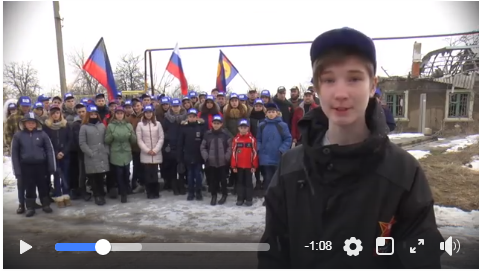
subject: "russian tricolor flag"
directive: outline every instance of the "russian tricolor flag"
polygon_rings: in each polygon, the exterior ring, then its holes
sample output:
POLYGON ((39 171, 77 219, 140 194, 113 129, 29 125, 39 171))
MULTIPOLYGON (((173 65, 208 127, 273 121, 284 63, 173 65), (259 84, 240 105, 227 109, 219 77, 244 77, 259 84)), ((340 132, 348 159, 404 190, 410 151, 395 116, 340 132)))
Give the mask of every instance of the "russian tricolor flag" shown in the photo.
POLYGON ((87 72, 94 78, 104 87, 107 89, 108 96, 108 100, 111 101, 117 99, 117 94, 118 92, 114 78, 113 73, 109 59, 104 41, 102 37, 87 60, 83 66, 83 69, 87 72))
POLYGON ((180 56, 178 44, 177 43, 170 59, 168 64, 166 68, 167 71, 174 76, 180 81, 181 90, 183 95, 187 95, 188 93, 188 86, 187 82, 182 66, 182 64, 180 56))

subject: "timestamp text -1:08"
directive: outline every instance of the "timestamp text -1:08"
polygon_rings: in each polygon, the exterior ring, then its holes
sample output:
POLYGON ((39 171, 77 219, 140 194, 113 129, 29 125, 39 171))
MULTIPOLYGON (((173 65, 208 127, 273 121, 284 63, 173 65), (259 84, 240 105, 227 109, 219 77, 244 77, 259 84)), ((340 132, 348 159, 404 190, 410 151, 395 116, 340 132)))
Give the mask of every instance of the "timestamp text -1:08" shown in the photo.
POLYGON ((319 251, 328 250, 332 250, 332 242, 330 241, 321 241, 317 242, 313 241, 309 243, 311 245, 309 246, 304 246, 307 247, 311 247, 311 250, 315 251, 316 250, 321 250, 319 251))

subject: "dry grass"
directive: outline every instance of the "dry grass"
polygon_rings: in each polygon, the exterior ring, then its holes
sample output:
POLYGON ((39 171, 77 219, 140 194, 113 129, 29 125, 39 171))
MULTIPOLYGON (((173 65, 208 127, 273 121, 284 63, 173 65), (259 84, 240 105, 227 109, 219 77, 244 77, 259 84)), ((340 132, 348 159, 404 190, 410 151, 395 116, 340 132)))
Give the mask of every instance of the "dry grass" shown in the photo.
POLYGON ((431 155, 424 158, 419 161, 423 168, 429 181, 435 202, 437 204, 444 206, 453 206, 467 211, 479 209, 479 171, 472 170, 463 166, 471 161, 472 157, 479 154, 479 142, 466 148, 459 152, 455 152, 445 153, 445 149, 437 149, 431 150, 431 155))

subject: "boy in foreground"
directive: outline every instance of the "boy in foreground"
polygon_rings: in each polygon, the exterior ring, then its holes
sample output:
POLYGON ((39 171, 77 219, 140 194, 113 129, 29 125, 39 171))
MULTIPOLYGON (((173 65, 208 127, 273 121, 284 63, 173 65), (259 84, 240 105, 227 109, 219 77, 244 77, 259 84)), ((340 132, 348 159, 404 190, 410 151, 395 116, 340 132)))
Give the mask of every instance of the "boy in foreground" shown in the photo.
POLYGON ((270 244, 270 251, 258 252, 259 268, 440 268, 440 242, 444 241, 437 228, 434 212, 434 202, 424 172, 415 158, 389 141, 387 134, 388 130, 380 104, 373 97, 377 84, 375 47, 371 39, 358 31, 348 28, 327 31, 315 39, 310 49, 314 87, 319 96, 321 106, 308 112, 298 125, 302 138, 302 145, 284 153, 265 197, 266 207, 266 226, 261 242, 270 244), (394 237, 394 244, 389 240, 376 251, 376 241, 378 237, 394 237), (391 252, 394 245, 394 255, 384 256, 376 254, 391 252), (418 239, 424 239, 424 244, 418 247, 418 239), (409 253, 412 247, 416 248, 416 253, 409 253), (327 242, 322 247, 319 242, 327 242), (350 241, 354 241, 355 245, 350 245, 350 241))

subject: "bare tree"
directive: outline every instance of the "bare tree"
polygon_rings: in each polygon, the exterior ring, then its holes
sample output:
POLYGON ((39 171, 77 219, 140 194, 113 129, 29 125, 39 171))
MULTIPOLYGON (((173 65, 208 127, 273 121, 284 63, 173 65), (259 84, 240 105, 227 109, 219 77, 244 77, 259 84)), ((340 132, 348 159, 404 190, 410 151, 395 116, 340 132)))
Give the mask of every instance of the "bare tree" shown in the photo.
POLYGON ((7 88, 7 96, 17 97, 22 96, 28 96, 32 98, 38 95, 41 88, 39 84, 38 73, 36 69, 32 66, 31 62, 24 62, 20 63, 14 62, 12 62, 4 65, 3 78, 4 76, 4 93, 7 88))
POLYGON ((140 63, 144 60, 138 55, 134 55, 131 53, 121 57, 115 71, 115 77, 117 85, 118 90, 124 91, 143 90, 144 88, 144 74, 140 68, 140 63))
POLYGON ((464 46, 479 45, 479 34, 472 34, 470 35, 465 35, 458 37, 445 38, 449 42, 450 46, 464 46))
MULTIPOLYGON (((179 89, 181 94, 181 90, 180 85, 173 85, 175 78, 173 75, 169 74, 162 79, 164 80, 162 82, 158 82, 158 86, 154 88, 161 94, 172 93, 173 93, 179 89)), ((155 74, 154 81, 156 85, 156 76, 155 74)))
POLYGON ((88 57, 83 50, 78 50, 68 55, 68 61, 69 65, 73 68, 75 73, 78 74, 69 91, 75 94, 80 95, 85 95, 92 96, 100 92, 105 92, 105 88, 95 79, 84 70, 83 71, 83 67, 88 57))

